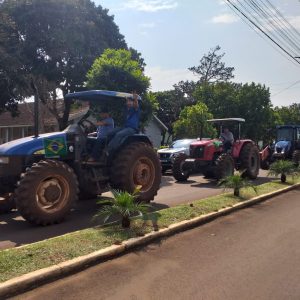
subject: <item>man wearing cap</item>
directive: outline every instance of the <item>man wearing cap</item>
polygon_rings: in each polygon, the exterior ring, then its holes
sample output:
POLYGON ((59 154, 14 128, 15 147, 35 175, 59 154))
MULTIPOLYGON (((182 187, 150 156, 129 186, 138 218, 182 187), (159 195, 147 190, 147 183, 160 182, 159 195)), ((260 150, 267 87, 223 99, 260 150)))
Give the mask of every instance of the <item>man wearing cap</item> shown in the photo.
POLYGON ((133 96, 126 99, 126 105, 124 109, 124 123, 123 127, 114 129, 114 130, 109 133, 108 138, 112 138, 108 146, 108 153, 110 153, 115 150, 117 149, 124 137, 132 135, 139 132, 139 125, 140 109, 138 101, 138 96, 135 92, 131 95, 133 96))

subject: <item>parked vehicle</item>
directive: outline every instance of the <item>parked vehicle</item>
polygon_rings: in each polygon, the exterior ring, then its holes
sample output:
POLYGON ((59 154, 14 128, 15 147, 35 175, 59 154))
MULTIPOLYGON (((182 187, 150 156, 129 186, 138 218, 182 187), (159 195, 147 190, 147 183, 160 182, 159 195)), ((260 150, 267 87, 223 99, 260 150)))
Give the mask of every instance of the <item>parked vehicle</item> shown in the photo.
POLYGON ((237 133, 237 137, 229 151, 225 151, 221 139, 202 140, 191 143, 190 148, 190 155, 182 154, 176 157, 172 168, 174 178, 179 181, 183 181, 187 180, 192 172, 201 173, 207 177, 218 179, 234 174, 234 169, 243 171, 244 176, 254 179, 258 176, 260 163, 259 153, 258 149, 253 141, 249 139, 240 139, 241 123, 246 121, 241 118, 229 118, 227 119, 216 119, 208 120, 208 122, 212 122, 220 126, 220 134, 222 131, 222 127, 229 124, 237 125, 238 129, 237 133))
POLYGON ((197 141, 196 139, 181 139, 173 142, 168 148, 160 149, 157 151, 158 153, 162 168, 162 172, 165 173, 167 170, 172 169, 172 166, 176 156, 180 154, 184 154, 188 156, 189 156, 190 146, 191 143, 197 141))
MULTIPOLYGON (((71 125, 61 132, 43 134, 37 137, 28 137, 10 142, 0 146, 0 211, 10 210, 15 205, 22 216, 28 221, 35 224, 47 225, 60 222, 71 209, 74 202, 80 195, 82 198, 93 197, 106 191, 111 187, 117 189, 133 192, 137 186, 141 186, 138 198, 141 201, 149 202, 157 193, 161 179, 161 166, 156 152, 153 148, 148 137, 141 134, 135 134, 124 138, 120 143, 118 148, 113 153, 107 153, 107 147, 103 151, 102 160, 96 164, 90 164, 86 162, 90 154, 87 145, 89 131, 94 131, 95 125, 84 117, 78 123, 71 125)), ((100 103, 104 103, 108 101, 119 101, 120 105, 125 105, 125 100, 133 95, 125 93, 108 91, 85 91, 66 95, 65 101, 76 100, 100 103)))
POLYGON ((269 169, 271 163, 279 159, 285 159, 292 160, 298 166, 300 162, 300 125, 283 125, 276 127, 277 133, 276 139, 273 144, 268 145, 260 152, 261 164, 261 168, 267 170, 269 169))

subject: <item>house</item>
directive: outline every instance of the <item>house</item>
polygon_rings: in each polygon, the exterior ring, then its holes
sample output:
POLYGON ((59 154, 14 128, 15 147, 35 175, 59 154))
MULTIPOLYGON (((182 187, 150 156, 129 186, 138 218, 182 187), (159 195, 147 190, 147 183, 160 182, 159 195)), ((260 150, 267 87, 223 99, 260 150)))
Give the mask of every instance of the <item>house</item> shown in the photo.
POLYGON ((147 136, 148 136, 152 143, 155 148, 159 148, 161 146, 162 138, 162 134, 164 131, 168 131, 168 129, 166 126, 158 117, 153 114, 144 131, 147 136))
MULTIPOLYGON (((34 135, 34 103, 22 103, 18 105, 19 115, 16 117, 12 117, 10 113, 7 112, 0 114, 0 144, 24 137, 34 135)), ((162 133, 169 129, 154 115, 153 115, 145 129, 145 132, 149 137, 155 148, 160 148, 162 137, 162 133)), ((40 103, 40 123, 41 132, 54 132, 59 130, 57 121, 47 108, 40 103)), ((72 110, 69 117, 69 122, 75 122, 82 118, 88 112, 88 105, 72 110)))
MULTIPOLYGON (((18 106, 19 115, 13 118, 10 112, 5 112, 0 115, 0 144, 1 144, 17 139, 28 136, 32 136, 34 133, 34 105, 33 101, 28 103, 20 103, 18 106)), ((45 132, 54 132, 59 130, 58 124, 56 119, 41 102, 39 105, 39 121, 40 133, 45 132)), ((81 107, 83 108, 76 109, 71 112, 69 118, 70 122, 73 122, 81 118, 86 113, 88 109, 85 107, 81 107)))

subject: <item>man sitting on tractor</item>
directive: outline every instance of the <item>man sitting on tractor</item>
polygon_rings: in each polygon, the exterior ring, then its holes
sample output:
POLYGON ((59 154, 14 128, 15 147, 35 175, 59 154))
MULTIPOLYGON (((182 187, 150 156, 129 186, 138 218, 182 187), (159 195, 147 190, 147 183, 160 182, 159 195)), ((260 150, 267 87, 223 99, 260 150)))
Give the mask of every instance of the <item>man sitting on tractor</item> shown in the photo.
POLYGON ((90 162, 100 161, 101 151, 105 146, 106 140, 108 135, 114 128, 114 121, 107 110, 104 107, 100 113, 100 118, 101 120, 96 123, 97 127, 97 138, 94 143, 93 148, 91 155, 91 158, 87 161, 90 162))
POLYGON ((220 138, 223 144, 224 152, 228 152, 231 148, 234 142, 234 138, 232 132, 228 130, 230 129, 228 127, 224 127, 223 132, 221 134, 220 138))
POLYGON ((126 99, 126 105, 124 111, 124 123, 123 127, 117 128, 113 130, 109 133, 108 138, 112 140, 110 142, 108 145, 108 153, 110 153, 116 149, 117 149, 124 137, 132 135, 139 132, 139 123, 140 109, 138 101, 138 95, 134 92, 132 96, 132 97, 126 99))

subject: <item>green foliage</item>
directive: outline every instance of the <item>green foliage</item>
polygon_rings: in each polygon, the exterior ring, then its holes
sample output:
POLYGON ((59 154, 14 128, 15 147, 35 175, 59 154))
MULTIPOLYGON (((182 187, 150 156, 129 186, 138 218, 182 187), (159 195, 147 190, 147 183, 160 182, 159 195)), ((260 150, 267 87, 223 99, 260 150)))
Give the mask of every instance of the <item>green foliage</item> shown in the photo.
POLYGON ((104 204, 100 211, 95 215, 95 218, 104 217, 104 223, 112 216, 116 216, 120 218, 122 223, 122 227, 127 228, 125 227, 130 227, 130 217, 135 214, 139 214, 139 216, 143 216, 146 212, 147 213, 151 205, 135 201, 139 191, 138 189, 132 194, 125 191, 112 190, 114 198, 111 200, 101 200, 97 202, 100 204, 104 204))
MULTIPOLYGON (((65 94, 71 91, 77 91, 84 88, 85 77, 94 60, 107 48, 126 48, 127 46, 117 26, 114 22, 113 17, 108 15, 108 10, 96 5, 90 0, 76 0, 72 1, 58 0, 20 0, 16 1, 4 0, 0 8, 9 15, 16 27, 20 43, 19 47, 11 52, 12 57, 19 51, 23 69, 29 76, 38 90, 38 94, 43 103, 52 102, 48 107, 60 123, 60 127, 64 127, 67 123, 70 107, 66 106, 63 117, 58 113, 55 101, 57 97, 56 90, 60 89, 65 94)), ((32 89, 31 95, 35 94, 32 89)))
POLYGON ((221 180, 218 185, 224 187, 225 191, 227 189, 233 189, 234 191, 234 196, 235 196, 239 197, 241 188, 245 188, 250 187, 257 193, 257 189, 256 188, 248 179, 243 177, 243 173, 236 173, 236 174, 229 176, 221 180))
POLYGON ((250 84, 240 84, 225 82, 210 84, 204 84, 197 87, 194 96, 197 101, 205 103, 212 114, 217 118, 240 117, 246 120, 242 127, 242 135, 247 138, 250 138, 256 141, 263 139, 266 140, 269 138, 268 129, 274 127, 275 120, 273 113, 269 90, 264 85, 252 83, 250 84))
POLYGON ((1 3, 0 5, 0 79, 0 113, 6 110, 11 112, 13 115, 17 115, 17 103, 22 100, 22 96, 26 96, 28 86, 26 82, 28 76, 27 75, 22 68, 22 64, 20 56, 20 39, 19 41, 16 25, 8 14, 2 10, 1 3))
POLYGON ((209 122, 205 122, 213 117, 211 113, 210 114, 206 105, 202 103, 198 103, 192 106, 185 107, 181 112, 178 120, 174 124, 174 133, 176 136, 176 138, 184 138, 207 137, 214 137, 216 134, 215 130, 209 122))
MULTIPOLYGON (((102 55, 96 59, 87 74, 87 88, 92 89, 101 89, 117 91, 130 92, 135 91, 143 96, 143 100, 141 107, 141 122, 143 127, 150 117, 153 110, 157 109, 158 105, 153 93, 146 93, 150 85, 150 79, 144 75, 143 70, 141 66, 141 62, 133 59, 131 51, 123 49, 116 50, 112 49, 106 49, 102 55)), ((122 111, 125 103, 112 102, 104 103, 101 105, 107 107, 120 127, 122 123, 122 111)))
POLYGON ((282 182, 286 182, 286 176, 292 176, 293 178, 298 175, 300 171, 298 167, 291 161, 285 160, 277 160, 270 165, 270 170, 269 168, 268 176, 274 176, 276 177, 281 176, 281 180, 282 182))
POLYGON ((150 85, 150 79, 144 75, 142 70, 138 61, 132 59, 132 54, 130 51, 123 49, 116 50, 112 49, 106 49, 102 55, 96 59, 87 74, 87 87, 90 89, 104 89, 128 92, 136 91, 137 93, 142 94, 146 92, 150 85))
POLYGON ((300 123, 300 104, 296 103, 295 103, 288 106, 279 107, 275 107, 274 112, 278 116, 278 120, 277 124, 288 125, 299 125, 300 123))
POLYGON ((225 54, 226 53, 218 54, 221 48, 220 46, 216 46, 216 47, 212 49, 205 55, 201 58, 199 66, 195 66, 188 69, 195 74, 195 75, 199 77, 198 83, 203 84, 201 83, 222 82, 227 81, 234 78, 233 72, 235 68, 231 67, 225 67, 225 63, 221 61, 225 54))

